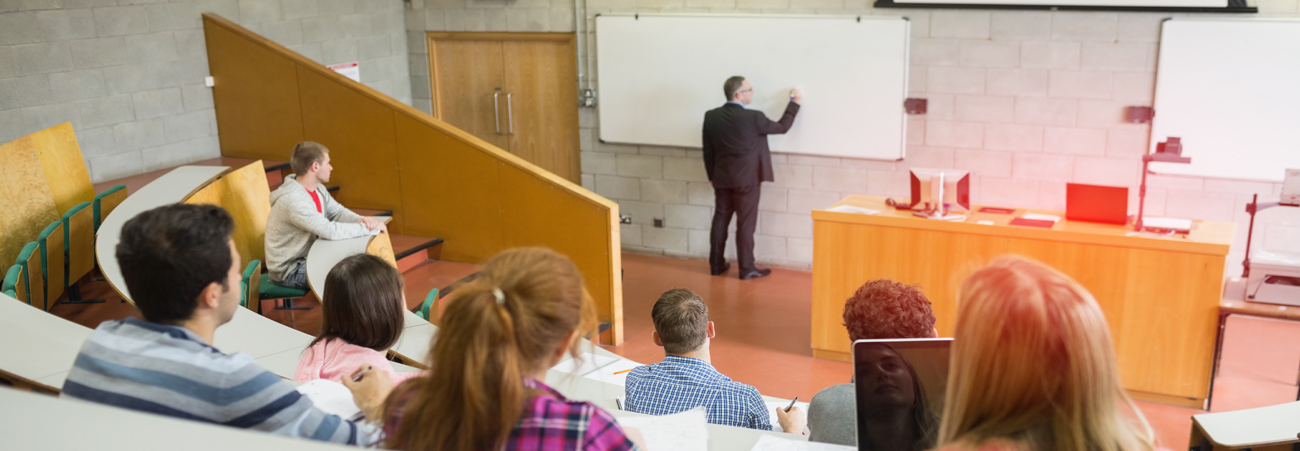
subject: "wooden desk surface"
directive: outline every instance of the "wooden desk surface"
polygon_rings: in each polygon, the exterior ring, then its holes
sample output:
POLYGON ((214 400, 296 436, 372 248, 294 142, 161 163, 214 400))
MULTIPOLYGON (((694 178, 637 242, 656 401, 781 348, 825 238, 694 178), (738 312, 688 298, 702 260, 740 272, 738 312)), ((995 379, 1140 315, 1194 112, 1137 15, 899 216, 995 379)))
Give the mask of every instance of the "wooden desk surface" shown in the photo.
POLYGON ((866 280, 885 278, 919 286, 932 303, 940 336, 950 336, 956 331, 958 289, 966 276, 1003 253, 1028 256, 1065 273, 1087 288, 1094 295, 1109 324, 1124 387, 1140 399, 1189 406, 1202 406, 1208 394, 1214 354, 1217 311, 1223 292, 1223 271, 1236 224, 1195 221, 1191 233, 1167 237, 1133 233, 1130 226, 1059 220, 1050 228, 1012 226, 1007 223, 1027 212, 1062 216, 1058 211, 1015 210, 1012 214, 980 213, 975 205, 964 222, 951 222, 915 217, 911 211, 888 208, 883 197, 853 195, 836 203, 879 211, 871 215, 816 210, 812 211, 814 233, 812 313, 812 346, 816 357, 849 361, 850 344, 841 320, 844 303, 866 280))
POLYGON ((41 379, 69 371, 82 345, 91 333, 90 329, 30 306, 13 298, 0 294, 0 371, 56 389, 62 388, 61 379, 55 384, 43 383, 41 379))
POLYGON ((1175 251, 1215 255, 1227 255, 1234 238, 1236 223, 1194 221, 1191 233, 1162 237, 1148 233, 1138 236, 1129 236, 1133 231, 1132 224, 1118 225, 1066 220, 1064 212, 1051 210, 1017 209, 1011 214, 979 213, 981 206, 973 205, 965 221, 957 222, 924 219, 915 216, 911 210, 898 210, 886 205, 884 197, 860 195, 850 195, 832 206, 847 205, 881 211, 875 215, 869 215, 818 210, 812 210, 813 219, 818 220, 881 225, 903 226, 915 229, 959 232, 963 233, 1094 244, 1106 244, 1131 248, 1175 251), (1008 222, 1026 213, 1035 213, 1059 216, 1063 218, 1050 229, 1036 227, 1012 226, 1008 222), (978 221, 991 221, 991 225, 978 224, 978 221))

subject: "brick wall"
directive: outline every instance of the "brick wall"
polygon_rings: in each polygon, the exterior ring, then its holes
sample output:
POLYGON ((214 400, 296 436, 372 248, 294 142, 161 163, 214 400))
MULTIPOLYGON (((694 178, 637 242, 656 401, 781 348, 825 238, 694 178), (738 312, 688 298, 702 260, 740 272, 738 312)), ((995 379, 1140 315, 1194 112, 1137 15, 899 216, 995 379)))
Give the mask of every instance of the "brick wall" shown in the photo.
POLYGON ((402 1, 396 0, 42 0, 0 0, 0 143, 64 122, 72 122, 93 180, 98 182, 220 155, 211 91, 202 84, 208 73, 206 49, 200 14, 212 11, 325 65, 359 60, 362 82, 401 101, 411 102, 402 1))
MULTIPOLYGON (((910 167, 949 167, 973 170, 973 200, 980 204, 1064 210, 1066 182, 1131 186, 1130 208, 1135 213, 1142 155, 1145 151, 1150 126, 1122 122, 1125 106, 1152 106, 1160 23, 1172 14, 1147 13, 872 9, 872 0, 583 0, 586 36, 595 48, 593 15, 606 12, 712 12, 906 15, 913 26, 910 96, 929 99, 929 114, 909 117, 906 160, 897 162, 775 154, 776 182, 763 185, 755 252, 763 264, 809 269, 812 255, 811 210, 824 207, 849 194, 907 196, 910 167)), ((621 226, 624 250, 690 258, 706 257, 713 200, 697 149, 599 143, 599 126, 594 109, 581 109, 583 185, 617 202, 634 223, 621 226), (653 227, 654 218, 664 219, 664 228, 653 227)), ((423 46, 423 31, 573 31, 573 1, 414 0, 406 22, 412 37, 412 84, 416 104, 427 111, 427 50, 423 46)), ((1153 175, 1148 178, 1147 214, 1237 222, 1240 228, 1225 273, 1239 275, 1246 234, 1244 206, 1255 192, 1264 200, 1276 200, 1281 184, 1153 175)), ((1300 212, 1281 208, 1261 215, 1255 245, 1274 250, 1300 252, 1300 212)), ((1262 16, 1293 16, 1300 12, 1300 0, 1258 0, 1262 16)))

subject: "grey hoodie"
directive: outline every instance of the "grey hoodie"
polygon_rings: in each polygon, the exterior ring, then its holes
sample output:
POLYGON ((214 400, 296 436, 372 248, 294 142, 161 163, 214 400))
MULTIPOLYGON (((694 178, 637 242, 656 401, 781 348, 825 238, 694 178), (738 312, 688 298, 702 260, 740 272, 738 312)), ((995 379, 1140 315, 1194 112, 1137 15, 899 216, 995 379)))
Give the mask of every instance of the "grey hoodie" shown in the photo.
POLYGON ((325 187, 318 185, 315 191, 320 199, 323 213, 317 211, 315 203, 305 188, 297 181, 295 174, 286 177, 282 185, 270 194, 271 208, 266 227, 265 240, 266 264, 271 280, 277 282, 283 281, 295 260, 306 257, 311 245, 317 239, 338 240, 370 235, 369 231, 364 224, 358 222, 362 217, 335 202, 325 187))

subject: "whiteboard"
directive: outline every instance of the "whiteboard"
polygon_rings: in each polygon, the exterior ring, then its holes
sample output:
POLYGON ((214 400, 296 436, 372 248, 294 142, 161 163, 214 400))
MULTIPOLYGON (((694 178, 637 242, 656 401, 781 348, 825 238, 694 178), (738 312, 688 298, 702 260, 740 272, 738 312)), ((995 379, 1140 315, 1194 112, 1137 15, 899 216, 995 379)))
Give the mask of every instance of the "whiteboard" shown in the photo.
POLYGON ((1300 21, 1256 19, 1171 19, 1163 24, 1160 48, 1152 130, 1149 152, 1154 152, 1156 144, 1172 136, 1182 138, 1184 156, 1192 157, 1191 164, 1151 163, 1152 172, 1280 182, 1286 168, 1300 168, 1300 21))
POLYGON ((784 111, 790 88, 799 88, 803 96, 795 124, 787 134, 768 137, 772 151, 847 157, 897 160, 904 156, 905 116, 903 104, 906 97, 909 23, 905 17, 884 17, 639 14, 635 15, 598 15, 596 22, 600 139, 609 142, 701 148, 703 114, 726 103, 722 85, 729 76, 744 75, 754 87, 754 99, 749 108, 764 111, 770 120, 778 120, 784 111))

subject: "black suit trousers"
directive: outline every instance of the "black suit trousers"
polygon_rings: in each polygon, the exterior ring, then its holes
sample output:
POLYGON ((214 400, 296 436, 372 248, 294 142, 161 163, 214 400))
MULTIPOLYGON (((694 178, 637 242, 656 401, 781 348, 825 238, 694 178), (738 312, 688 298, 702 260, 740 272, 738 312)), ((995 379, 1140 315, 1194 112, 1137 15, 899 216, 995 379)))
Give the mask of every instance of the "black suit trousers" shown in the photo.
POLYGON ((736 248, 740 274, 743 275, 756 270, 753 253, 754 243, 754 234, 756 229, 758 208, 761 190, 759 184, 730 188, 715 188, 715 210, 711 230, 709 264, 714 272, 720 271, 726 263, 724 252, 728 234, 728 227, 734 213, 737 218, 736 248))

